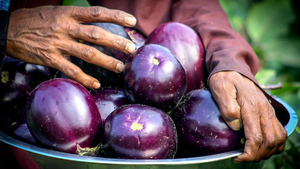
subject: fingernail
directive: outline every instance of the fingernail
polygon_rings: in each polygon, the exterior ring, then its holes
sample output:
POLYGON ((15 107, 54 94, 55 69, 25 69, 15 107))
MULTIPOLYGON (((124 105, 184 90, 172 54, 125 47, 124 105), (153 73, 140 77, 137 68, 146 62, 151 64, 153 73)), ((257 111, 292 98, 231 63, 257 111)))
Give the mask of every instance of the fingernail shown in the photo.
POLYGON ((118 73, 125 71, 124 70, 125 65, 122 63, 117 63, 117 64, 116 68, 118 73))
POLYGON ((92 87, 95 89, 101 88, 100 87, 100 83, 98 82, 94 82, 92 87))
POLYGON ((125 49, 128 53, 132 53, 136 50, 136 46, 132 43, 127 43, 125 49))
POLYGON ((240 129, 242 125, 241 126, 241 122, 240 119, 235 119, 237 120, 234 120, 230 122, 228 122, 230 127, 234 130, 236 131, 240 129))
POLYGON ((131 16, 127 16, 126 18, 125 16, 125 23, 129 26, 135 26, 137 21, 135 17, 131 16))

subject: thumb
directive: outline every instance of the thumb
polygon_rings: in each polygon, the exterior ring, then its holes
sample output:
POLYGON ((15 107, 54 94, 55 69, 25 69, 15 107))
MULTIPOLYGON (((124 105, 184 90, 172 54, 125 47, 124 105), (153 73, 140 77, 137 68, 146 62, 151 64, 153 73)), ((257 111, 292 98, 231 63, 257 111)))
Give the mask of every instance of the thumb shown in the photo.
POLYGON ((214 82, 213 75, 210 80, 210 86, 211 92, 215 100, 219 107, 221 115, 230 128, 236 131, 240 129, 242 126, 242 122, 241 118, 240 109, 241 109, 237 101, 237 93, 236 89, 233 84, 227 81, 221 81, 223 82, 218 81, 222 79, 223 78, 216 78, 219 80, 215 81, 214 82))

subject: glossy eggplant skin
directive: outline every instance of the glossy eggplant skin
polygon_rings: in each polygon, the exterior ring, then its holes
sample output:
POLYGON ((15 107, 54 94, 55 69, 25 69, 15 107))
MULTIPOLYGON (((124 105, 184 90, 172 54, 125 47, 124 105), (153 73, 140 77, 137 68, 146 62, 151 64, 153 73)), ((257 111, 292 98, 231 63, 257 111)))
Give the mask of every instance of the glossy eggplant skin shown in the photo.
POLYGON ((23 108, 24 109, 20 109, 18 113, 11 119, 10 124, 8 128, 8 133, 13 137, 23 141, 27 143, 28 143, 32 144, 37 145, 37 143, 31 133, 28 127, 26 119, 25 109, 23 108))
POLYGON ((154 44, 149 44, 143 46, 137 50, 132 59, 130 59, 125 65, 124 73, 125 81, 124 89, 128 97, 133 103, 137 103, 149 105, 160 109, 166 112, 171 111, 179 102, 183 96, 185 92, 186 88, 186 77, 185 72, 183 68, 179 62, 170 51, 166 48, 162 46, 154 44))
POLYGON ((233 131, 226 123, 220 113, 218 106, 212 96, 208 89, 197 89, 190 92, 186 94, 185 98, 178 108, 173 118, 177 128, 179 145, 177 157, 191 157, 215 154, 235 150, 242 148, 243 135, 243 131, 233 131))
POLYGON ((112 158, 135 159, 159 159, 174 158, 177 150, 177 134, 175 126, 172 120, 167 114, 156 108, 145 105, 137 104, 129 104, 116 109, 115 111, 108 116, 105 122, 103 141, 103 148, 108 157, 112 158))
POLYGON ((181 23, 175 22, 168 22, 159 26, 150 33, 146 40, 145 44, 158 44, 168 48, 174 55, 179 61, 182 65, 186 72, 187 78, 187 88, 186 92, 196 89, 200 89, 206 86, 207 75, 205 65, 205 54, 203 45, 201 40, 198 34, 194 30, 187 26, 181 23))
POLYGON ((26 116, 28 127, 33 136, 37 142, 45 147, 56 150, 75 154, 77 149, 77 144, 82 148, 93 147, 100 143, 101 128, 102 122, 100 114, 94 101, 89 92, 81 85, 73 80, 56 78, 56 79, 49 80, 42 83, 32 91, 28 98, 26 108, 26 116))
POLYGON ((103 124, 108 115, 114 111, 116 109, 126 104, 130 104, 130 102, 125 93, 124 89, 115 87, 112 87, 108 88, 104 88, 96 90, 94 90, 90 92, 93 98, 94 99, 102 118, 103 124))
POLYGON ((49 69, 44 66, 27 63, 14 58, 9 56, 5 56, 2 65, 1 75, 0 88, 0 101, 1 113, 4 113, 9 116, 13 116, 21 109, 25 107, 27 97, 32 90, 43 81, 51 79, 51 75, 49 69))

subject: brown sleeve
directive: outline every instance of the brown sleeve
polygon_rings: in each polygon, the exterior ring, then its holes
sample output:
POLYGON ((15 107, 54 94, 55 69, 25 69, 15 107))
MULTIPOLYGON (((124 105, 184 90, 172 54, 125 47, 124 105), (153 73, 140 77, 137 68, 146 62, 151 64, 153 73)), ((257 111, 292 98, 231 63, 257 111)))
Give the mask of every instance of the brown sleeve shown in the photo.
MULTIPOLYGON (((260 65, 258 58, 247 41, 236 32, 232 28, 226 14, 217 0, 177 0, 172 7, 172 20, 175 21, 184 23, 194 29, 200 36, 206 51, 206 64, 209 74, 209 79, 211 75, 217 72, 231 70, 236 71, 249 78, 256 83, 258 87, 260 87, 255 78, 255 74, 258 72, 260 65)), ((288 113, 286 108, 263 89, 261 89, 274 108, 277 116, 281 123, 284 125, 288 122, 288 113)))
POLYGON ((206 65, 209 73, 209 77, 216 72, 231 70, 236 71, 256 82, 255 75, 258 71, 260 64, 258 58, 246 40, 233 30, 226 14, 220 5, 218 0, 180 0, 173 4, 172 11, 172 20, 175 21, 184 23, 194 29, 201 37, 206 53, 206 65))

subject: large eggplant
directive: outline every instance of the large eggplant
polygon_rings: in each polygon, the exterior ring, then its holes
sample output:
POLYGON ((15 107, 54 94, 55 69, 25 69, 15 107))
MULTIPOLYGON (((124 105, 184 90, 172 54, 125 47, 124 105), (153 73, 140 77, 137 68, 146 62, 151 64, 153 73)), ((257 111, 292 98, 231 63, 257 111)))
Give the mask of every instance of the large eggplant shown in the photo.
POLYGON ((145 43, 148 44, 158 44, 168 48, 174 55, 179 61, 182 65, 186 72, 187 78, 187 88, 186 92, 196 89, 204 88, 206 85, 207 75, 204 60, 204 54, 205 54, 203 45, 201 40, 198 34, 194 30, 187 26, 181 23, 175 22, 168 22, 159 26, 150 33, 145 43))
POLYGON ((26 116, 28 128, 37 142, 45 147, 64 152, 83 155, 97 155, 101 137, 102 122, 100 114, 92 97, 88 91, 80 84, 70 79, 61 79, 57 78, 43 82, 36 88, 32 91, 28 98, 26 106, 26 116), (97 151, 93 151, 94 146, 97 151), (84 149, 82 152, 80 148, 84 149), (88 150, 91 148, 92 151, 88 150))
POLYGON ((133 56, 125 65, 124 74, 125 79, 125 83, 124 89, 126 94, 133 103, 137 103, 146 104, 160 109, 166 112, 171 111, 179 102, 183 96, 186 90, 187 81, 185 72, 182 66, 179 62, 170 51, 170 50, 162 46, 154 44, 149 44, 143 46, 139 48, 133 56))
POLYGON ((6 56, 3 61, 1 73, 0 90, 0 101, 1 113, 5 113, 5 115, 11 116, 15 115, 18 111, 24 107, 26 103, 26 100, 30 92, 43 81, 51 79, 51 75, 49 69, 44 66, 27 63, 16 59, 12 57, 6 56))
POLYGON ((238 149, 242 148, 243 138, 243 131, 233 131, 226 123, 220 113, 219 108, 208 89, 197 89, 187 93, 184 100, 178 108, 177 112, 175 113, 173 118, 177 128, 178 134, 178 141, 179 143, 177 157, 190 157, 208 155, 220 153, 238 149))
POLYGON ((114 158, 135 159, 157 159, 174 158, 177 148, 177 134, 175 126, 172 120, 167 114, 156 108, 145 105, 137 104, 129 104, 116 109, 115 111, 108 116, 105 122, 103 141, 103 148, 108 157, 114 158))
MULTIPOLYGON (((90 75, 94 77, 100 81, 102 87, 112 86, 117 87, 123 87, 123 74, 121 73, 116 73, 108 70, 96 65, 83 61, 83 60, 73 56, 71 56, 71 62, 72 62, 81 68, 85 73, 90 75)), ((87 42, 84 42, 84 44, 91 46, 97 49, 101 52, 105 54, 113 57, 123 62, 126 62, 129 57, 132 57, 129 55, 114 49, 105 46, 87 42)), ((113 23, 103 23, 100 22, 96 23, 92 23, 91 25, 97 26, 102 28, 112 33, 125 38, 131 40, 124 27, 121 26, 113 23)))

